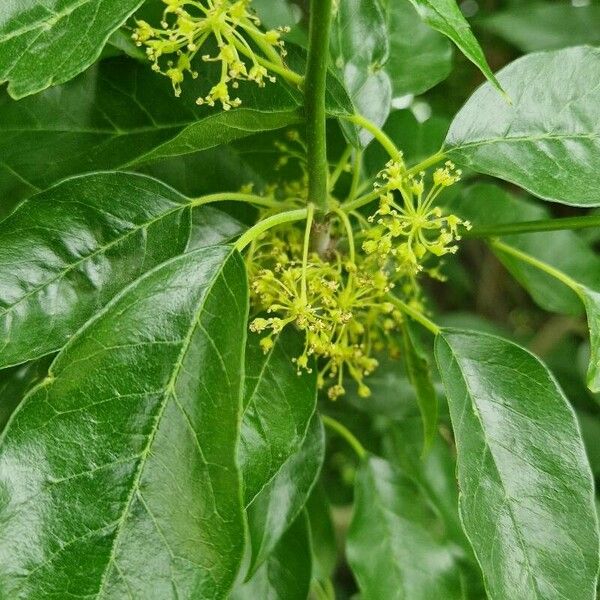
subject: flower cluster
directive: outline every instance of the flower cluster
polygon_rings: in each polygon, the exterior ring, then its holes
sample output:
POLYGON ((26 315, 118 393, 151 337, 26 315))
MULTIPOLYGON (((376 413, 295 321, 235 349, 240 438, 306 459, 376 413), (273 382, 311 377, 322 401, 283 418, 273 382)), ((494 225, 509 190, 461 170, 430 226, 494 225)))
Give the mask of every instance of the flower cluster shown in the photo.
POLYGON ((213 106, 219 101, 225 111, 242 104, 239 98, 231 96, 231 88, 236 90, 241 80, 252 81, 263 87, 266 81, 274 82, 275 78, 265 65, 280 64, 285 53, 284 45, 281 36, 285 29, 265 31, 259 30, 260 22, 249 7, 251 0, 162 0, 166 6, 160 27, 154 27, 144 21, 139 20, 132 37, 138 46, 145 46, 147 55, 153 63, 153 69, 171 79, 176 97, 181 94, 181 86, 187 73, 193 78, 198 78, 198 72, 193 69, 192 62, 211 37, 216 41, 217 55, 201 54, 202 61, 220 63, 221 71, 220 80, 212 87, 207 95, 197 99, 197 103, 213 106))
POLYGON ((253 306, 256 310, 267 312, 266 317, 255 318, 250 325, 252 331, 265 334, 260 343, 265 352, 273 346, 273 337, 285 327, 292 324, 305 334, 305 345, 303 353, 294 359, 298 369, 310 370, 312 356, 321 362, 318 380, 320 389, 327 386, 329 398, 335 399, 344 394, 344 379, 347 374, 357 382, 359 395, 367 398, 371 392, 363 380, 379 366, 373 354, 393 345, 391 335, 402 323, 402 315, 386 297, 393 284, 382 269, 370 272, 346 259, 337 251, 331 259, 325 260, 315 252, 310 253, 305 264, 302 260, 302 231, 293 225, 275 233, 267 232, 251 249, 248 258, 253 306))
MULTIPOLYGON (((422 292, 417 278, 422 272, 439 278, 439 257, 456 252, 461 228, 469 228, 470 224, 451 214, 445 214, 435 201, 443 190, 459 181, 461 174, 450 161, 433 172, 430 185, 426 185, 426 173, 411 174, 401 158, 386 165, 374 186, 380 206, 368 220, 355 211, 344 213, 344 205, 331 196, 329 200, 333 211, 329 216, 326 245, 314 241, 316 228, 305 230, 290 224, 266 232, 251 244, 247 258, 253 310, 258 316, 251 321, 250 329, 261 335, 261 346, 266 353, 273 347, 274 337, 287 326, 294 326, 306 335, 303 353, 294 359, 298 370, 310 370, 314 362, 319 365, 318 387, 327 387, 329 398, 336 399, 345 393, 344 382, 347 375, 357 383, 359 396, 366 397, 371 393, 364 379, 377 368, 376 354, 384 350, 393 355, 399 352, 398 330, 402 327, 403 317, 390 291, 412 309, 423 313, 422 292), (355 248, 351 217, 356 219, 363 241, 359 248, 355 248)), ((285 166, 292 157, 298 159, 302 176, 299 180, 267 188, 263 193, 287 208, 305 204, 307 200, 306 175, 303 162, 303 148, 297 133, 291 132, 286 143, 277 144, 281 155, 280 167, 285 166)), ((345 166, 341 162, 336 171, 342 172, 345 166)))
POLYGON ((445 215, 439 206, 435 206, 434 202, 443 189, 452 185, 460 180, 461 172, 449 161, 441 168, 436 169, 433 174, 433 184, 426 194, 425 173, 420 173, 417 177, 407 174, 403 161, 390 161, 380 175, 380 181, 377 185, 380 192, 379 208, 368 220, 376 225, 370 229, 361 248, 369 255, 376 255, 381 263, 393 265, 395 271, 408 277, 414 277, 422 271, 429 258, 433 256, 437 257, 456 252, 458 247, 455 243, 460 239, 459 226, 469 228, 470 224, 453 215, 445 215), (402 198, 401 205, 396 202, 394 192, 399 192, 402 198))

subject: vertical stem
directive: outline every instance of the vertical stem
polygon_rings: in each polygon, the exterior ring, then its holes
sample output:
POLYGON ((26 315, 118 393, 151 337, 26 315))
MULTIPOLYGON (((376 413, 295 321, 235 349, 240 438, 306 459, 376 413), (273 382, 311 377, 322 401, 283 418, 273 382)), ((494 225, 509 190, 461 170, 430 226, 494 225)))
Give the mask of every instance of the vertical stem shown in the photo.
POLYGON ((309 42, 308 59, 305 80, 305 106, 307 126, 306 137, 307 141, 308 181, 309 202, 314 203, 317 209, 322 212, 328 212, 328 169, 326 135, 326 108, 325 101, 326 85, 329 51, 329 38, 332 20, 332 0, 311 0, 310 9, 309 42))

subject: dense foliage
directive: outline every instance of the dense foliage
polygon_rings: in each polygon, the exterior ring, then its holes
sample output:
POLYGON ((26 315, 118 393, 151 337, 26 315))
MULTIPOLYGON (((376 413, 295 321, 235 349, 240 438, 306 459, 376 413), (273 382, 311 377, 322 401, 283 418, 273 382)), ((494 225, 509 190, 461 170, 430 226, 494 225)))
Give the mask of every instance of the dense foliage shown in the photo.
POLYGON ((0 3, 0 181, 0 598, 33 600, 74 598, 211 599, 593 600, 597 597, 599 534, 594 481, 600 474, 600 153, 600 6, 592 2, 394 0, 25 0, 0 3))

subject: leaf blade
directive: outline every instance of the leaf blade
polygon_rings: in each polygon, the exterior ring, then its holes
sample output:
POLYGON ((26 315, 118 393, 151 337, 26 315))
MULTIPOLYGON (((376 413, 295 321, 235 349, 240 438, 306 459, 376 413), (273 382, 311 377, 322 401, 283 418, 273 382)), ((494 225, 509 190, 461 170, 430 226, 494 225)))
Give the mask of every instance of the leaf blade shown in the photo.
POLYGON ((598 535, 591 474, 573 411, 552 376, 536 357, 514 344, 491 335, 457 330, 443 330, 436 340, 436 356, 448 398, 457 444, 461 519, 483 571, 490 598, 520 597, 525 600, 560 596, 592 600, 595 596, 598 561, 598 535), (579 558, 576 569, 569 558, 576 554, 579 558), (570 508, 566 512, 561 509, 565 502, 570 508))
POLYGON ((598 161, 600 142, 599 120, 600 91, 594 84, 600 76, 600 50, 584 46, 528 55, 516 60, 498 73, 499 79, 515 103, 508 106, 487 83, 474 93, 454 119, 445 142, 446 154, 453 160, 481 173, 492 175, 513 183, 542 199, 575 206, 600 206, 598 183, 594 174, 600 166, 598 161), (557 84, 566 72, 570 72, 570 86, 557 84))
POLYGON ((72 584, 81 592, 107 597, 134 595, 173 598, 198 594, 208 598, 222 598, 231 586, 243 554, 243 527, 240 480, 235 458, 247 309, 243 261, 227 247, 212 247, 171 259, 133 284, 77 335, 53 362, 50 376, 24 402, 4 434, 0 452, 2 495, 0 514, 2 568, 0 577, 3 593, 31 597, 49 594, 66 595, 72 584), (197 507, 194 516, 180 514, 180 505, 197 507), (202 436, 218 422, 220 430, 209 440, 202 436), (222 309, 230 312, 228 321, 214 318, 222 309), (67 460, 62 454, 67 439, 70 449, 67 460), (29 543, 21 544, 25 530, 29 543), (55 445, 56 436, 63 440, 63 445, 55 445))
POLYGON ((4 367, 35 359, 59 349, 92 314, 119 291, 145 271, 184 250, 189 236, 190 218, 190 201, 173 190, 145 176, 115 173, 100 173, 68 180, 24 203, 0 224, 0 328, 3 342, 0 346, 0 366, 4 367))
POLYGON ((287 327, 275 338, 273 348, 265 355, 260 346, 260 335, 249 335, 246 357, 246 390, 244 402, 244 412, 240 437, 239 462, 244 478, 245 502, 248 506, 267 484, 276 476, 290 457, 299 450, 306 436, 310 421, 315 411, 317 394, 316 369, 311 373, 304 371, 299 374, 292 358, 301 355, 303 348, 302 339, 298 332, 287 327))
POLYGON ((462 598, 459 574, 455 564, 452 550, 436 532, 435 517, 423 500, 415 483, 382 459, 371 457, 361 467, 356 482, 356 497, 354 513, 348 534, 347 549, 348 560, 358 580, 362 595, 367 600, 386 598, 413 600, 436 598, 462 598))
POLYGON ((112 33, 142 4, 142 0, 72 0, 68 3, 52 0, 43 4, 27 1, 16 4, 4 4, 0 9, 0 82, 9 81, 8 91, 15 100, 38 92, 50 86, 65 82, 79 74, 97 59, 112 33))
POLYGON ((452 40, 461 51, 472 63, 476 65, 492 85, 504 96, 504 89, 491 70, 479 43, 473 34, 468 23, 454 0, 409 0, 413 5, 426 23, 452 40))

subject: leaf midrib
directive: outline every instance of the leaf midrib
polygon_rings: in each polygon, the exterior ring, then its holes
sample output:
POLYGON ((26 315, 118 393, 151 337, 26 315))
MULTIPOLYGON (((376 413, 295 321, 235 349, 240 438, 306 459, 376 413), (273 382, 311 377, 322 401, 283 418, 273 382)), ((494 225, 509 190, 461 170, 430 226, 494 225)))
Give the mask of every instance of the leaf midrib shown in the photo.
POLYGON ((229 253, 224 256, 219 268, 215 272, 208 285, 199 305, 196 309, 196 315, 183 340, 181 350, 174 365, 173 371, 164 391, 162 404, 157 414, 154 425, 148 437, 148 441, 140 456, 140 462, 132 483, 130 492, 125 504, 121 517, 117 522, 111 550, 102 575, 98 591, 95 597, 99 599, 104 593, 105 585, 112 565, 117 565, 116 559, 119 543, 119 538, 131 509, 134 498, 139 490, 139 486, 152 445, 160 426, 161 421, 169 401, 170 396, 174 395, 176 382, 183 366, 183 362, 197 328, 200 325, 206 303, 219 276, 221 276, 226 266, 230 261, 234 251, 234 247, 230 247, 229 253))

